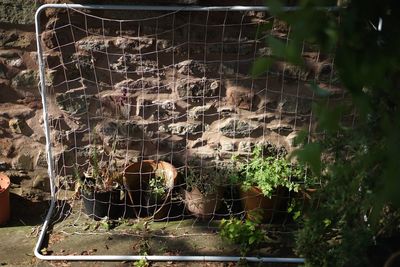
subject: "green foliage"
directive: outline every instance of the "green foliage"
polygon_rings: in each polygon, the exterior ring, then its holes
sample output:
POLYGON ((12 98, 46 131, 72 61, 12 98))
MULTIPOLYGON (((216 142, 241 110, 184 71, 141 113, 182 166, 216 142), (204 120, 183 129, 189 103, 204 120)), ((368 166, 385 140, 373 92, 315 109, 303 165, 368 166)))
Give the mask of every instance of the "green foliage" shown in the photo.
POLYGON ((301 207, 303 203, 296 201, 296 199, 292 199, 289 204, 288 207, 287 211, 291 214, 294 221, 298 220, 302 214, 301 207))
POLYGON ((136 267, 146 267, 150 266, 150 265, 146 258, 143 258, 137 261, 135 261, 133 265, 136 267))
POLYGON ((235 183, 241 182, 244 190, 248 190, 252 186, 256 186, 260 188, 264 196, 271 197, 275 189, 280 186, 285 187, 290 190, 297 192, 299 188, 299 184, 295 180, 306 180, 306 174, 305 169, 298 165, 292 164, 282 156, 274 156, 263 157, 263 148, 260 146, 256 146, 253 151, 251 159, 247 162, 243 164, 239 164, 239 171, 235 174, 231 175, 231 180, 235 183))
POLYGON ((164 200, 168 192, 168 188, 166 186, 166 178, 167 178, 164 170, 160 169, 158 169, 153 177, 150 178, 149 183, 149 188, 152 199, 153 198, 157 200, 164 200))
MULTIPOLYGON (((298 65, 302 66, 304 61, 300 54, 296 54, 296 48, 305 41, 310 45, 319 47, 322 53, 335 55, 335 68, 339 76, 340 85, 345 88, 351 103, 328 107, 326 99, 329 95, 314 82, 310 85, 320 100, 316 102, 312 112, 317 116, 319 131, 325 132, 324 139, 314 138, 309 132, 308 144, 304 143, 293 155, 300 162, 309 166, 315 175, 321 179, 322 187, 316 195, 320 200, 319 208, 311 211, 303 221, 303 226, 297 236, 297 252, 306 258, 307 266, 372 266, 367 251, 375 242, 395 229, 399 230, 399 220, 400 196, 397 191, 400 186, 398 163, 398 151, 400 151, 400 79, 400 31, 399 24, 400 10, 394 0, 372 1, 364 1, 358 0, 346 1, 346 7, 340 9, 336 12, 329 12, 318 7, 325 3, 321 0, 302 0, 297 11, 283 13, 279 5, 274 4, 272 12, 291 26, 289 43, 271 42, 272 55, 298 65), (348 109, 357 114, 357 118, 351 128, 343 119, 343 114, 349 114, 348 109)), ((263 73, 262 65, 257 64, 257 73, 263 73)), ((272 63, 268 62, 264 67, 266 71, 272 63)), ((307 141, 302 133, 302 141, 307 141)))
POLYGON ((250 249, 258 245, 265 240, 266 232, 260 228, 259 223, 252 220, 241 220, 236 218, 232 218, 228 220, 222 219, 220 223, 220 235, 223 239, 228 241, 232 243, 240 245, 241 254, 244 256, 250 251, 250 249))

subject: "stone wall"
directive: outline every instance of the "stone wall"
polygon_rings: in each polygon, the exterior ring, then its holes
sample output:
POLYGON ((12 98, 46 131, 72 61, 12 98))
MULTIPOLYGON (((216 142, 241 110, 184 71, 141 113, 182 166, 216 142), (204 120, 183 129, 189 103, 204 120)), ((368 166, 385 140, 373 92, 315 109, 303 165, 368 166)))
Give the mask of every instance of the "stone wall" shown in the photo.
MULTIPOLYGON (((204 13, 180 13, 142 22, 129 22, 101 21, 92 16, 125 19, 153 17, 161 15, 153 12, 130 12, 92 11, 88 17, 78 12, 47 10, 42 17, 42 41, 45 52, 48 101, 57 175, 71 174, 75 162, 83 166, 87 163, 88 147, 101 144, 105 151, 113 151, 115 158, 125 165, 127 158, 133 161, 142 158, 162 158, 181 166, 189 157, 201 157, 208 160, 229 160, 233 154, 247 155, 256 144, 291 150, 293 138, 301 128, 313 129, 311 106, 314 95, 308 83, 311 79, 333 92, 332 102, 341 101, 343 92, 335 86, 331 59, 308 47, 304 49, 305 71, 284 62, 276 62, 269 73, 255 79, 249 75, 253 59, 269 53, 270 49, 263 38, 255 42, 258 21, 268 23, 273 30, 263 32, 286 40, 288 27, 261 12, 233 13, 226 16, 224 12, 204 13)), ((21 177, 23 171, 33 175, 27 182, 40 189, 48 188, 43 178, 46 167, 42 111, 38 87, 38 73, 33 19, 34 5, 31 1, 17 0, 0 3, 11 12, 0 13, 0 171, 6 170, 12 175, 21 177)))

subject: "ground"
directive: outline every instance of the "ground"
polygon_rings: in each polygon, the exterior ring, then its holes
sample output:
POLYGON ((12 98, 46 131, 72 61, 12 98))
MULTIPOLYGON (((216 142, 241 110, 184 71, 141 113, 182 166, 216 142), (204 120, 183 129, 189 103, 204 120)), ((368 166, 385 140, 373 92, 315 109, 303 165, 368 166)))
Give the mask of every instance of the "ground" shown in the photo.
MULTIPOLYGON (((46 247, 41 253, 52 255, 86 255, 117 254, 136 255, 146 251, 150 254, 167 255, 238 255, 238 247, 222 241, 219 236, 208 230, 208 223, 204 224, 204 228, 199 227, 193 228, 195 221, 190 219, 166 225, 164 222, 154 223, 150 226, 144 221, 127 220, 118 225, 112 225, 110 230, 106 224, 83 217, 81 212, 74 212, 64 219, 62 214, 56 214, 55 219, 60 218, 60 222, 54 225, 52 232, 45 242, 46 247), (160 236, 173 235, 177 237, 168 238, 160 236), (196 231, 200 233, 193 235, 196 231)), ((0 234, 4 240, 0 244, 0 265, 9 266, 85 266, 89 267, 98 266, 133 266, 133 262, 47 262, 37 259, 32 252, 36 243, 40 226, 48 208, 48 201, 30 201, 11 192, 12 217, 8 224, 0 228, 0 234)), ((279 256, 288 256, 288 251, 279 240, 271 239, 269 243, 253 252, 260 255, 279 256)), ((190 262, 155 262, 150 265, 152 266, 237 266, 237 263, 190 262)), ((281 264, 264 264, 260 266, 290 266, 281 264)), ((73 205, 81 203, 78 199, 73 205)))

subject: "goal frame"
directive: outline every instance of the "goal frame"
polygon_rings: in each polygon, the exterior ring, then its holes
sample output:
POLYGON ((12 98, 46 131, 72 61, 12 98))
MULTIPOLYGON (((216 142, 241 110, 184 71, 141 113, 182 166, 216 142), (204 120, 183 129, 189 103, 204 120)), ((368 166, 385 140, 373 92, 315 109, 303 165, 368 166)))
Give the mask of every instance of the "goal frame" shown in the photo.
MULTIPOLYGON (((153 6, 147 5, 105 5, 87 4, 83 5, 79 4, 44 4, 37 9, 35 16, 35 24, 37 47, 40 83, 39 89, 42 100, 43 111, 44 129, 46 140, 46 150, 48 166, 48 172, 50 183, 50 191, 51 195, 50 206, 40 231, 38 239, 34 249, 34 255, 41 260, 72 261, 134 261, 143 259, 151 261, 195 261, 232 262, 242 260, 250 262, 279 263, 304 263, 304 258, 266 257, 251 257, 229 256, 174 256, 152 255, 147 256, 139 255, 44 255, 40 252, 55 209, 57 198, 55 190, 55 173, 52 158, 52 151, 50 135, 48 109, 46 98, 45 66, 41 41, 41 26, 40 19, 42 12, 49 8, 64 9, 72 8, 77 9, 116 10, 149 11, 193 11, 197 12, 218 11, 268 11, 271 9, 266 6, 163 6, 157 5, 153 6)), ((284 11, 290 11, 298 9, 298 7, 283 7, 284 11)), ((337 10, 337 7, 325 7, 327 11, 337 10)))

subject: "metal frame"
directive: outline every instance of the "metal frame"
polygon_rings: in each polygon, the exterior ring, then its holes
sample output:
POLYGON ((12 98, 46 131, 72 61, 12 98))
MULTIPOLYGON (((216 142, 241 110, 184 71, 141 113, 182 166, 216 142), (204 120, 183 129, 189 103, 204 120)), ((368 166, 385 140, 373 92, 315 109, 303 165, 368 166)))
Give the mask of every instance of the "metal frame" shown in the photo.
MULTIPOLYGON (((80 261, 133 261, 143 259, 154 261, 212 261, 216 262, 231 261, 237 261, 244 259, 250 262, 281 263, 304 263, 304 258, 259 257, 219 256, 159 256, 155 255, 151 256, 131 255, 96 255, 74 256, 69 255, 59 256, 45 255, 41 254, 41 248, 51 220, 56 203, 55 184, 54 185, 55 177, 54 168, 52 158, 52 152, 48 119, 48 113, 46 99, 45 74, 45 68, 40 36, 41 32, 40 16, 46 8, 67 8, 82 9, 115 10, 172 11, 269 11, 269 8, 264 6, 215 6, 211 7, 193 6, 160 6, 138 5, 101 5, 59 4, 45 4, 38 8, 35 15, 35 21, 37 48, 40 74, 40 91, 42 99, 43 108, 44 128, 46 139, 46 147, 48 166, 48 173, 50 178, 51 198, 51 204, 40 232, 40 234, 34 249, 34 255, 41 260, 57 260, 80 261)), ((284 11, 290 11, 298 9, 298 7, 284 7, 284 11)), ((337 10, 337 7, 326 7, 327 11, 337 10)))

